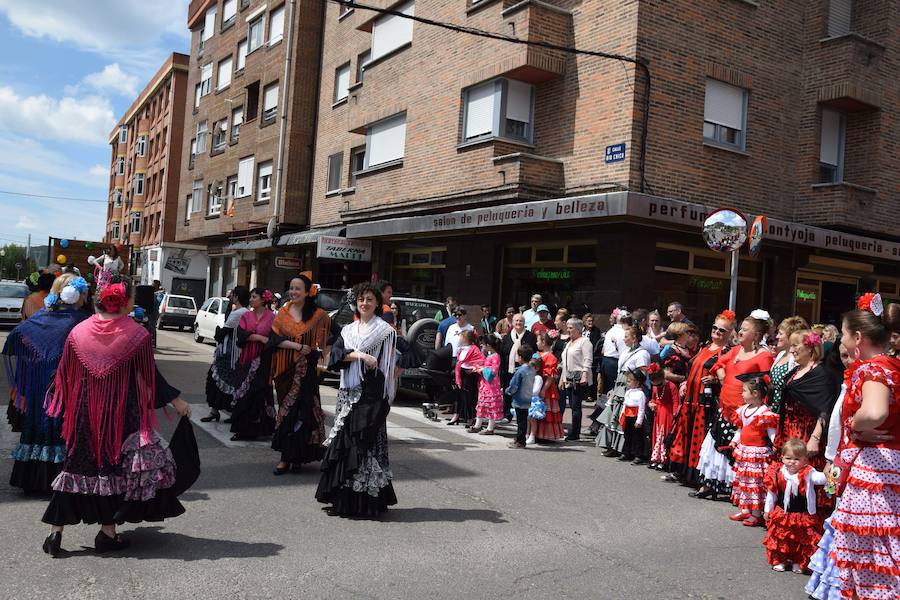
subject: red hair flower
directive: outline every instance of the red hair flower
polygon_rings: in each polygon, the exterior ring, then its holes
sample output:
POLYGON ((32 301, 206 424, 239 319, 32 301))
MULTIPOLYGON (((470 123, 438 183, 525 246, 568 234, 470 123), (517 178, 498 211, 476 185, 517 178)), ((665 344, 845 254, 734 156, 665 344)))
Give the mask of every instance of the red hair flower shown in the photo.
POLYGON ((651 363, 648 368, 648 375, 652 375, 661 371, 661 366, 657 363, 651 363))
POLYGON ((261 297, 264 302, 268 303, 272 301, 273 299, 273 295, 271 291, 267 289, 265 289, 261 297))
POLYGON ((861 295, 857 303, 857 308, 871 312, 876 316, 881 316, 884 309, 883 302, 880 294, 871 292, 861 295))
POLYGON ((818 333, 812 332, 806 336, 803 344, 809 348, 813 348, 822 344, 822 339, 818 333))
POLYGON ((733 322, 736 320, 736 316, 735 312, 729 309, 725 309, 719 314, 719 318, 729 321, 733 322))
POLYGON ((99 299, 103 305, 105 312, 112 313, 118 313, 127 303, 126 291, 123 283, 117 283, 106 286, 100 294, 99 299))

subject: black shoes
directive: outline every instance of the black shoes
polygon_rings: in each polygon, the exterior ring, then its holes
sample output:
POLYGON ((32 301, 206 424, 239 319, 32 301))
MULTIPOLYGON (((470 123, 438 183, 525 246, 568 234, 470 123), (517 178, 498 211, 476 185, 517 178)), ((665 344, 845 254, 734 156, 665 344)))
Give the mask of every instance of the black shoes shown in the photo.
POLYGON ((715 489, 711 488, 707 488, 703 490, 691 491, 688 495, 693 498, 718 500, 718 495, 715 489))
POLYGON ((209 422, 213 421, 218 422, 220 419, 220 413, 217 411, 213 411, 207 416, 200 419, 201 422, 209 422))
POLYGON ((122 550, 130 546, 130 541, 122 538, 117 534, 115 538, 111 538, 105 534, 101 529, 95 537, 95 552, 99 554, 114 551, 122 550))
POLYGON ((52 557, 55 558, 62 553, 61 544, 61 540, 62 532, 53 532, 44 541, 42 547, 44 553, 48 554, 52 557))

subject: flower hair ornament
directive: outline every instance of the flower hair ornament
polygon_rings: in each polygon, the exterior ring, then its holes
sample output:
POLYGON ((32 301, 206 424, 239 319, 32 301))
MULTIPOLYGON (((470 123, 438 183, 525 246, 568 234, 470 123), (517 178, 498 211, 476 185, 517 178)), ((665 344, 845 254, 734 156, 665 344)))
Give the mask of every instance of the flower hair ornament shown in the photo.
POLYGON ((611 317, 618 319, 619 316, 621 311, 620 310, 618 307, 616 308, 614 308, 611 313, 611 317))
MULTIPOLYGON (((318 291, 320 287, 317 283, 313 283, 310 288, 307 292, 307 296, 313 298, 317 296, 318 291)), ((306 278, 311 282, 313 281, 313 275, 312 271, 305 271, 300 273, 300 275, 306 278)))
POLYGON ((883 314, 884 310, 883 302, 880 293, 869 293, 861 295, 857 302, 857 308, 859 309, 868 311, 879 317, 883 314))
POLYGON ((62 303, 71 305, 77 303, 77 302, 82 294, 88 292, 88 285, 84 278, 80 277, 76 277, 71 280, 62 290, 60 293, 60 299, 62 303))
POLYGON ((804 345, 809 348, 813 348, 822 344, 822 339, 818 333, 812 332, 806 336, 804 341, 804 345))
POLYGON ((60 298, 58 294, 50 292, 44 300, 44 306, 49 309, 56 305, 59 301, 60 298))
POLYGON ((767 322, 771 320, 769 313, 763 309, 755 309, 749 315, 751 318, 767 322))
POLYGON ((108 313, 117 313, 126 305, 127 301, 125 286, 121 283, 116 283, 107 286, 101 293, 99 299, 108 313))
POLYGON ((662 370, 661 366, 657 363, 651 363, 648 368, 647 371, 648 375, 652 376, 653 375, 662 371, 662 370))
POLYGON ((270 290, 266 289, 263 292, 261 297, 264 302, 269 303, 274 299, 273 293, 270 290))
POLYGON ((736 319, 736 313, 729 309, 724 309, 719 315, 719 317, 725 320, 734 322, 736 319))

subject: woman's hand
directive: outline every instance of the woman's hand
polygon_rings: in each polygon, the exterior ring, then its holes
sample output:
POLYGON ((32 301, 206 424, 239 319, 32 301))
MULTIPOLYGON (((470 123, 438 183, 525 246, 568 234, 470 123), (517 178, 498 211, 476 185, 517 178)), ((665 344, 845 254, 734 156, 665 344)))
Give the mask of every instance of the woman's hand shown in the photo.
POLYGON ((186 402, 179 397, 171 401, 172 406, 174 407, 176 411, 179 416, 186 417, 190 418, 192 411, 191 405, 186 402))
POLYGON ((820 439, 814 436, 812 436, 806 445, 808 454, 811 457, 818 455, 820 450, 820 439))
POLYGON ((710 374, 707 374, 700 378, 701 383, 708 384, 717 381, 717 379, 714 375, 710 374))
POLYGON ((871 443, 880 443, 892 441, 895 438, 887 430, 877 429, 863 432, 852 432, 852 436, 854 440, 871 443))
POLYGON ((358 359, 363 361, 365 365, 368 369, 372 370, 377 368, 377 360, 374 356, 365 353, 357 352, 358 356, 358 359))
POLYGON ((582 374, 580 384, 585 386, 588 385, 588 376, 587 371, 583 371, 582 374))
POLYGON ((683 398, 686 394, 687 389, 687 385, 686 381, 685 381, 680 384, 679 389, 679 395, 683 398))

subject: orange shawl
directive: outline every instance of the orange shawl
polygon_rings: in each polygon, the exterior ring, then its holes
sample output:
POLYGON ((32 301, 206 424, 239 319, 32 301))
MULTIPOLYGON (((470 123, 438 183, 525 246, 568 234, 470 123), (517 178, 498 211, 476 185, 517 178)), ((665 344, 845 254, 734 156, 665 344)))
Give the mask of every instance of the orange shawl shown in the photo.
MULTIPOLYGON (((279 311, 272 325, 272 330, 275 335, 287 338, 293 342, 309 346, 320 351, 322 356, 327 356, 328 352, 327 346, 331 327, 331 319, 323 309, 318 307, 309 321, 295 321, 290 313, 290 304, 286 304, 279 311)), ((298 351, 282 348, 277 348, 272 356, 271 379, 277 377, 285 373, 299 361, 302 355, 298 351)))

